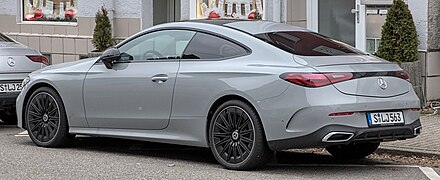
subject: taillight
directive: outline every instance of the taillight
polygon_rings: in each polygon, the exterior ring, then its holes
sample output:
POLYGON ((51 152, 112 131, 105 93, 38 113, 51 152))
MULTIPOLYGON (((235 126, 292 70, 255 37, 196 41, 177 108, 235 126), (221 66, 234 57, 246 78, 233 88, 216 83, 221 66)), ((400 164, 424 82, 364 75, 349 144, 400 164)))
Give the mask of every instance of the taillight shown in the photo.
POLYGON ((31 61, 36 62, 42 63, 46 65, 49 65, 49 61, 45 56, 39 55, 27 55, 27 56, 31 61))
POLYGON ((410 79, 410 78, 409 74, 403 71, 396 71, 394 74, 395 77, 401 78, 409 81, 410 79))
POLYGON ((302 86, 309 87, 320 87, 339 82, 347 80, 353 78, 353 74, 351 73, 326 73, 322 74, 318 73, 285 73, 279 76, 281 78, 292 83, 302 86))

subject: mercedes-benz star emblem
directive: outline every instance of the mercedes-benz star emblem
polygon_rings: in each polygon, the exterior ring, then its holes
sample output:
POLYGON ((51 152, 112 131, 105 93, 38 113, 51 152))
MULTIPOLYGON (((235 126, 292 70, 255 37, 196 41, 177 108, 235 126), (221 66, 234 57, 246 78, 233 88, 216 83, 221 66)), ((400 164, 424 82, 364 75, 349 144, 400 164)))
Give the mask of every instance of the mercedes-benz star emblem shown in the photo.
POLYGON ((9 57, 7 61, 7 63, 10 67, 14 67, 15 65, 15 60, 11 57, 9 57))
POLYGON ((383 90, 387 88, 387 84, 385 80, 382 78, 378 78, 378 82, 377 80, 378 84, 378 85, 382 90, 383 88, 383 90))

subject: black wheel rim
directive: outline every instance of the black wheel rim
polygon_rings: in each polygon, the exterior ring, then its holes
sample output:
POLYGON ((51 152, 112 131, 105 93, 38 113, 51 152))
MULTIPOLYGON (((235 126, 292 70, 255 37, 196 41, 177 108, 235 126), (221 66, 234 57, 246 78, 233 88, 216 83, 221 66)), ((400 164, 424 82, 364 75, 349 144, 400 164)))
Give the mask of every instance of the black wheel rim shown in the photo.
POLYGON ((246 111, 239 107, 235 106, 231 106, 224 109, 219 113, 214 121, 212 136, 213 143, 214 147, 213 147, 221 159, 227 163, 233 164, 237 164, 241 163, 247 159, 251 153, 253 149, 254 145, 254 136, 255 138, 254 126, 252 120, 246 111))
POLYGON ((28 105, 26 116, 26 119, 28 123, 28 130, 31 136, 32 136, 37 140, 41 142, 47 142, 53 139, 55 136, 57 134, 60 120, 59 108, 57 103, 53 96, 47 93, 43 92, 35 95, 31 100, 28 105))

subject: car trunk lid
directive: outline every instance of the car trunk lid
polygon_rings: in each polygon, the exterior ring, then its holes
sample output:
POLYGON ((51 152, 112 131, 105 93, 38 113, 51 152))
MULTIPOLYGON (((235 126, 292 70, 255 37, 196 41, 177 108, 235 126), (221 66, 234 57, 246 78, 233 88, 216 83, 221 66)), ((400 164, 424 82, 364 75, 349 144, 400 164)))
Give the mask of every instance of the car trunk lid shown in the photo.
POLYGON ((42 56, 39 52, 35 50, 14 42, 0 42, 0 73, 29 73, 42 67, 46 65, 42 64, 44 63, 34 62, 26 56, 42 56))
POLYGON ((333 56, 329 57, 319 56, 312 57, 300 56, 295 56, 295 61, 301 64, 312 67, 321 73, 352 73, 354 77, 349 80, 336 83, 332 85, 341 92, 345 94, 358 96, 375 97, 383 98, 388 97, 398 96, 409 92, 412 87, 409 81, 402 77, 402 69, 396 64, 370 56, 362 55, 357 55, 353 56, 333 56))

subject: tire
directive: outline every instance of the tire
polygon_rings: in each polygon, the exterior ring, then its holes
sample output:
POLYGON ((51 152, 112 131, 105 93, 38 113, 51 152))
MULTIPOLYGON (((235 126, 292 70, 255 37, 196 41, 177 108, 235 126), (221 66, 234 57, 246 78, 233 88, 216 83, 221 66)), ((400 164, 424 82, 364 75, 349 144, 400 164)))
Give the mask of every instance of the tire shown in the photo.
POLYGON ((353 144, 343 145, 339 145, 327 147, 326 149, 330 154, 336 158, 341 159, 362 159, 376 151, 380 143, 351 143, 353 144))
POLYGON ((69 128, 65 108, 60 97, 55 90, 47 87, 41 87, 32 93, 26 105, 24 117, 28 133, 33 142, 38 146, 45 147, 63 147, 69 145, 73 141, 74 135, 69 134, 69 128))
POLYGON ((263 167, 273 156, 273 151, 268 148, 262 124, 260 119, 256 111, 251 106, 244 102, 239 100, 231 100, 222 104, 215 112, 210 122, 209 133, 209 145, 214 156, 219 163, 227 169, 236 170, 250 170, 263 167))
POLYGON ((17 123, 17 118, 15 110, 15 107, 13 110, 7 111, 1 111, 0 114, 0 120, 3 121, 4 124, 11 125, 16 125, 17 123))

